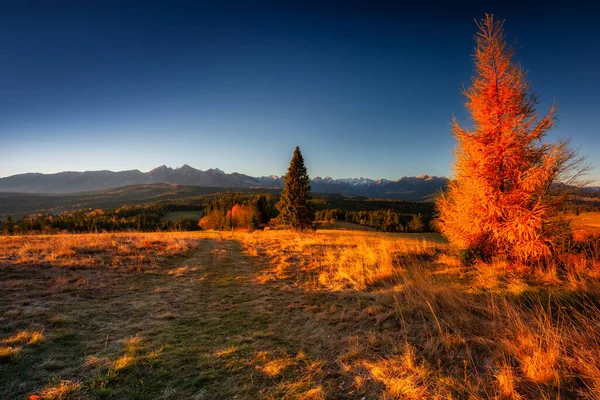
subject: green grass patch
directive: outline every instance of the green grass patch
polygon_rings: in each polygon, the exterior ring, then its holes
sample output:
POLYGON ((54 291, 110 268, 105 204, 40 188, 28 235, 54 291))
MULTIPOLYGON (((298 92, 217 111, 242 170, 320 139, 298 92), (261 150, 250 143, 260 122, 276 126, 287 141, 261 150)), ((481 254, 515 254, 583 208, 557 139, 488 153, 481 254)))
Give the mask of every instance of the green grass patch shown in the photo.
POLYGON ((367 231, 371 231, 375 232, 377 229, 369 226, 357 224, 345 221, 335 221, 333 222, 324 221, 320 222, 317 222, 317 229, 324 230, 344 230, 367 231))
POLYGON ((195 219, 199 220, 202 217, 203 213, 202 211, 173 211, 167 213, 161 220, 175 222, 180 220, 189 219, 195 219))

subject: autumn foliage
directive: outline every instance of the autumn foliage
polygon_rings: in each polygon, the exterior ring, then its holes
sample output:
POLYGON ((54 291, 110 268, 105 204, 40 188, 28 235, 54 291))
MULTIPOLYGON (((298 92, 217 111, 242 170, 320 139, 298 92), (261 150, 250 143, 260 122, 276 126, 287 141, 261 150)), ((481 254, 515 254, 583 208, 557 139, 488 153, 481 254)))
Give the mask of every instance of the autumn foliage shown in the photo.
POLYGON ((235 228, 233 229, 249 229, 256 228, 258 221, 257 211, 255 207, 251 205, 236 204, 224 214, 222 210, 217 209, 213 210, 205 216, 199 221, 199 225, 204 229, 213 229, 218 230, 235 228))
POLYGON ((251 226, 253 216, 256 212, 254 207, 248 205, 244 205, 236 204, 226 215, 227 220, 233 221, 234 227, 242 227, 246 228, 251 226))
POLYGON ((465 90, 466 106, 472 118, 472 128, 468 129, 453 120, 453 132, 458 144, 455 150, 454 176, 445 195, 438 200, 439 228, 450 241, 461 249, 474 252, 479 258, 488 259, 499 256, 522 261, 534 261, 551 254, 553 240, 564 227, 558 217, 557 208, 563 200, 556 188, 566 169, 572 166, 574 155, 565 142, 553 143, 543 142, 545 135, 555 122, 555 107, 551 108, 548 114, 540 118, 535 109, 537 101, 526 79, 526 74, 514 58, 514 51, 505 41, 502 22, 495 19, 493 15, 487 15, 478 23, 479 31, 475 38, 475 74, 469 88, 465 90))

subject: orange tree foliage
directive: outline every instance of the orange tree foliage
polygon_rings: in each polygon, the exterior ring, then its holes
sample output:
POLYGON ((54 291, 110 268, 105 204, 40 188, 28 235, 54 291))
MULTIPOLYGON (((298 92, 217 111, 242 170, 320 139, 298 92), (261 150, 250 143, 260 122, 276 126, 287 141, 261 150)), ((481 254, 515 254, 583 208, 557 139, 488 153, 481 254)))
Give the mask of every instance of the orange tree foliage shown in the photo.
POLYGON ((227 224, 227 220, 224 214, 219 210, 213 210, 201 218, 198 225, 203 229, 214 229, 216 230, 221 229, 225 229, 227 224))
POLYGON ((258 222, 257 210, 254 206, 250 205, 235 204, 231 210, 227 210, 225 214, 224 210, 215 209, 200 219, 199 226, 205 229, 213 229, 217 230, 230 229, 233 227, 235 229, 255 229, 258 222))
POLYGON ((234 227, 243 228, 251 228, 252 218, 253 214, 255 214, 255 208, 249 205, 245 205, 235 204, 231 211, 228 211, 226 219, 233 222, 234 227), (233 218, 231 217, 233 213, 233 218))
POLYGON ((454 179, 450 182, 447 192, 438 199, 438 226, 442 233, 460 249, 471 250, 484 259, 501 256, 522 261, 532 261, 551 254, 552 241, 561 226, 556 209, 562 197, 553 192, 565 169, 571 165, 574 155, 565 142, 555 144, 543 142, 544 135, 555 123, 554 106, 545 117, 539 118, 535 109, 536 99, 528 84, 525 73, 514 60, 514 50, 505 43, 502 22, 495 20, 492 14, 487 16, 478 23, 479 32, 475 38, 475 73, 470 86, 464 93, 467 99, 466 106, 471 115, 472 129, 463 128, 453 119, 453 132, 458 144, 455 150, 454 179))

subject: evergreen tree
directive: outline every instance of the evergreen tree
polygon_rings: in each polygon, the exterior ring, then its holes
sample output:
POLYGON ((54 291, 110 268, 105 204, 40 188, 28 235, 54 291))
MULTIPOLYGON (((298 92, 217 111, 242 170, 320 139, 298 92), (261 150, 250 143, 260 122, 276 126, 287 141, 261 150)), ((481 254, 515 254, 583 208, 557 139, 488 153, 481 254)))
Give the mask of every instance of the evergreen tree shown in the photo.
POLYGON ((257 212, 255 211, 251 213, 249 224, 249 230, 252 231, 259 229, 260 225, 260 219, 257 212))
POLYGON ((408 229, 412 232, 423 232, 425 229, 425 225, 422 219, 421 213, 416 215, 414 215, 408 225, 408 229))
POLYGON ((291 227, 292 229, 302 231, 309 228, 314 218, 314 214, 309 206, 310 192, 309 177, 305 166, 303 157, 298 146, 295 149, 286 175, 284 177, 284 186, 280 200, 277 204, 277 208, 280 212, 279 219, 282 224, 291 227))
POLYGON ((277 216, 277 210, 275 209, 273 200, 271 195, 260 194, 257 198, 256 203, 256 208, 258 213, 259 223, 266 224, 273 218, 277 216))
POLYGON ((13 232, 14 221, 13 220, 11 216, 8 216, 4 222, 4 226, 3 229, 5 234, 7 235, 11 235, 13 232))
POLYGON ((577 162, 575 155, 565 142, 555 144, 542 142, 546 133, 555 123, 554 106, 545 117, 539 118, 535 109, 536 99, 519 64, 514 61, 514 51, 505 42, 502 23, 489 14, 477 26, 481 29, 475 39, 475 76, 465 93, 467 100, 466 106, 471 115, 473 129, 462 128, 455 120, 453 124, 454 135, 458 143, 455 153, 454 178, 449 184, 447 192, 437 202, 440 231, 460 249, 476 252, 483 260, 499 256, 531 262, 550 253, 552 240, 556 235, 559 224, 558 207, 563 199, 552 192, 568 172, 578 173, 571 169, 577 162))

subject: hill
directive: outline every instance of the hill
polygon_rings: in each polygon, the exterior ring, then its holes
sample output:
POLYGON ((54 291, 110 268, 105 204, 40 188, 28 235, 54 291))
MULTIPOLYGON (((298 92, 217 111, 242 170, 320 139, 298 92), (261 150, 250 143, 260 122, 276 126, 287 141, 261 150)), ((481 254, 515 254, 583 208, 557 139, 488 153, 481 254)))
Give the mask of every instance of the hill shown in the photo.
MULTIPOLYGON (((95 209, 110 208, 116 208, 126 205, 144 204, 189 199, 216 193, 231 191, 231 188, 171 185, 166 184, 150 184, 146 185, 132 185, 118 188, 66 194, 0 193, 0 217, 7 215, 17 216, 35 213, 47 213, 54 214, 66 211, 91 208, 95 209)), ((278 189, 248 189, 241 188, 233 190, 245 192, 268 192, 277 193, 278 189)))
MULTIPOLYGON (((235 172, 228 174, 218 169, 211 169, 204 171, 185 165, 174 169, 163 165, 145 173, 137 170, 114 172, 109 170, 77 172, 63 172, 52 174, 30 173, 0 178, 0 192, 9 193, 65 194, 88 191, 94 191, 133 185, 146 185, 161 184, 229 188, 280 188, 284 185, 282 178, 277 176, 253 177, 235 172)), ((447 185, 447 178, 423 175, 418 177, 404 177, 394 181, 382 179, 376 180, 364 178, 335 179, 328 177, 315 177, 311 182, 313 192, 336 193, 352 196, 360 196, 421 201, 428 200, 447 185)))

